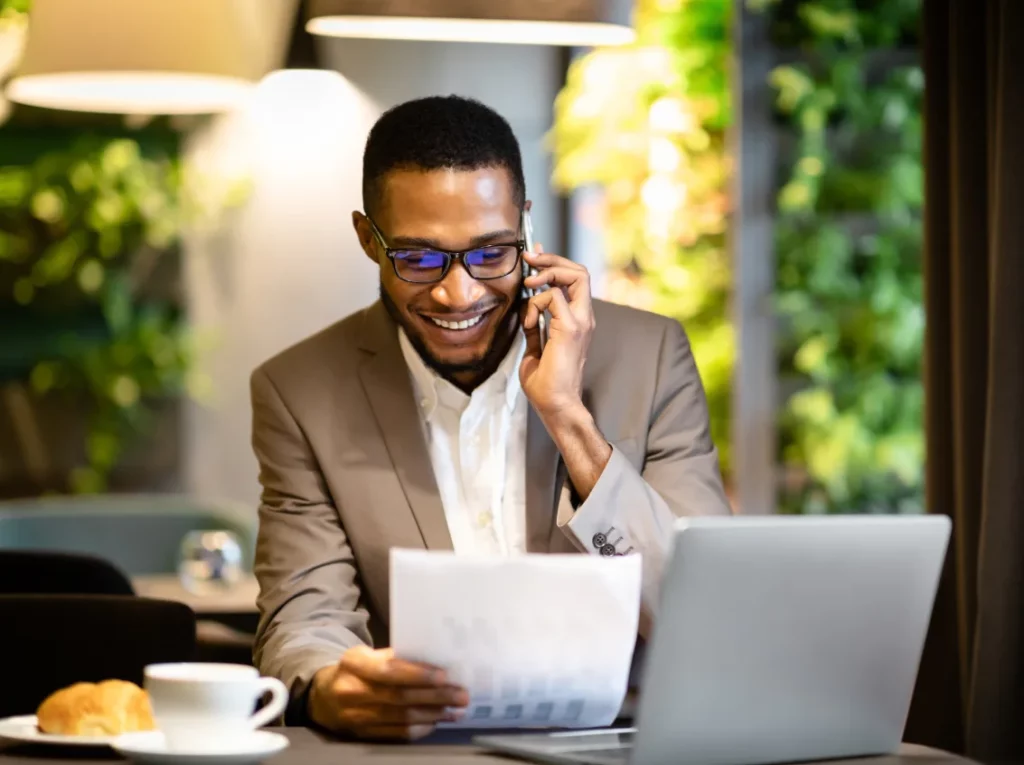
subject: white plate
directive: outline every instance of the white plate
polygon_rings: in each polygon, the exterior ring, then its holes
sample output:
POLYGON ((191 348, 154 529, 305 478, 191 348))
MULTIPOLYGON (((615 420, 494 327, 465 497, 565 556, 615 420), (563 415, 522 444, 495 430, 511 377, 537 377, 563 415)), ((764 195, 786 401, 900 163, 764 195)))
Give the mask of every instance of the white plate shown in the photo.
POLYGON ((289 744, 288 738, 280 734, 261 730, 257 730, 232 739, 231 749, 214 752, 202 751, 168 751, 163 734, 157 731, 129 733, 118 737, 112 745, 117 752, 140 765, 256 765, 285 749, 289 744))
POLYGON ((6 718, 0 721, 0 738, 29 743, 81 747, 97 747, 108 746, 113 743, 115 737, 101 737, 68 735, 46 734, 39 731, 37 717, 33 715, 6 718))

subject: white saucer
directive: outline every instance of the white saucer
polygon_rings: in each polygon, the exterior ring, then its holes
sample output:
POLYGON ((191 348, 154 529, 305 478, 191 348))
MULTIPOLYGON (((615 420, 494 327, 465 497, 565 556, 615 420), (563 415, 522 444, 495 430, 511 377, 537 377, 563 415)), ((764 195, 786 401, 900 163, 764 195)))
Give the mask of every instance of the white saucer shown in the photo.
POLYGON ((46 734, 39 731, 37 718, 34 714, 7 718, 0 720, 0 738, 26 743, 79 747, 102 747, 109 746, 113 741, 115 737, 102 737, 46 734))
POLYGON ((187 751, 169 751, 162 733, 157 731, 130 733, 117 737, 111 745, 120 754, 141 765, 256 765, 285 749, 289 744, 288 738, 280 734, 261 730, 255 730, 242 736, 233 736, 231 749, 212 752, 199 749, 187 751))

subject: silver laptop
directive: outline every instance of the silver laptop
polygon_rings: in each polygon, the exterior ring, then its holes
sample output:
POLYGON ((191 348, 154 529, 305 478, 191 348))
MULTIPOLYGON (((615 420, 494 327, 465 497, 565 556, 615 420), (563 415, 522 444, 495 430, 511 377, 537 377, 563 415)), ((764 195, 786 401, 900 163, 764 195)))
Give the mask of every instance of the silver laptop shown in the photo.
POLYGON ((679 521, 645 665, 635 729, 489 735, 473 739, 484 748, 538 762, 604 765, 750 765, 888 754, 900 744, 950 533, 950 521, 943 516, 763 516, 679 521))

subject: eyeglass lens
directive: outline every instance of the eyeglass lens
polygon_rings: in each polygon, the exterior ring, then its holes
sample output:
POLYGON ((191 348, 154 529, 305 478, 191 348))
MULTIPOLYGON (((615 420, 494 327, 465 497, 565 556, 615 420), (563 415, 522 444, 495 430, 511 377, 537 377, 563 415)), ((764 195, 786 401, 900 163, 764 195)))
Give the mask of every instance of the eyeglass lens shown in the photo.
MULTIPOLYGON (((429 282, 439 280, 446 271, 450 257, 447 253, 431 250, 394 250, 393 257, 396 270, 401 278, 414 282, 429 282)), ((513 245, 499 245, 472 250, 464 254, 463 262, 469 273, 474 279, 492 279, 506 276, 514 270, 518 257, 518 248, 513 245)))

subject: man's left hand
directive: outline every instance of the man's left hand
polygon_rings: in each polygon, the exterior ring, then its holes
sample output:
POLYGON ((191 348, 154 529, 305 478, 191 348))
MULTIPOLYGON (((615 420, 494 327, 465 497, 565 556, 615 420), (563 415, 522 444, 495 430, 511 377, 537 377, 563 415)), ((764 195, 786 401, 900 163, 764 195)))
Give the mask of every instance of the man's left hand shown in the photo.
POLYGON ((529 299, 523 318, 523 326, 527 339, 527 347, 520 369, 521 384, 525 394, 542 419, 554 419, 581 407, 583 372, 590 341, 595 324, 591 299, 590 276, 585 267, 568 259, 542 252, 524 254, 528 264, 538 269, 539 273, 526 278, 525 286, 536 289, 546 286, 550 288, 529 299), (549 314, 546 343, 542 354, 538 326, 539 317, 546 310, 549 314))

